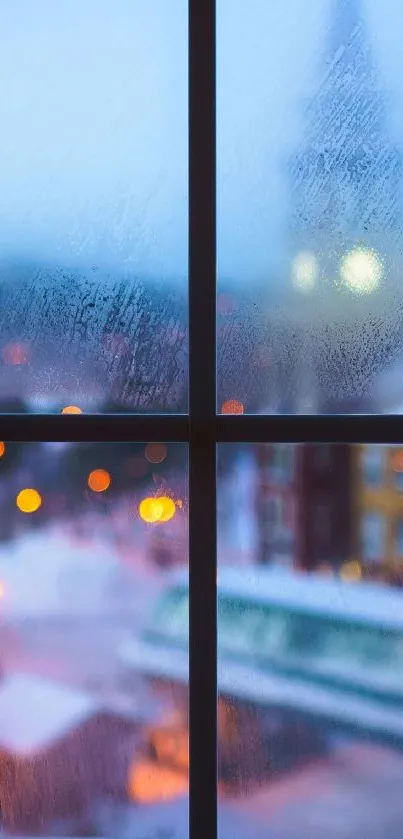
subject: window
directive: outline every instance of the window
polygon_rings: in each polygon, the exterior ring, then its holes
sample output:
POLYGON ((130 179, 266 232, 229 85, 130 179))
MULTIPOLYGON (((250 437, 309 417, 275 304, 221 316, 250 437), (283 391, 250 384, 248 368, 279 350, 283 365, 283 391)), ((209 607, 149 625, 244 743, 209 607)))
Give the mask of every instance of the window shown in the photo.
POLYGON ((361 545, 362 557, 364 561, 373 562, 381 562, 385 559, 386 543, 386 518, 380 513, 367 513, 362 517, 361 530, 361 545))
POLYGON ((385 463, 383 447, 371 446, 365 446, 362 451, 362 474, 365 485, 371 489, 377 489, 383 486, 384 480, 384 469, 385 463))
MULTIPOLYGON (((333 225, 328 221, 336 204, 341 218, 347 206, 357 206, 357 164, 351 173, 351 186, 338 192, 328 165, 335 156, 324 133, 318 162, 309 136, 305 147, 294 157, 299 215, 303 228, 313 230, 318 241, 297 242, 290 270, 292 293, 297 295, 290 324, 282 317, 281 329, 264 320, 272 302, 265 297, 261 307, 247 293, 245 299, 227 292, 219 274, 219 299, 216 301, 215 6, 213 0, 189 0, 189 322, 181 332, 175 310, 172 325, 165 329, 168 313, 164 293, 159 299, 159 313, 163 313, 157 324, 150 321, 147 297, 142 288, 133 290, 127 321, 120 325, 119 310, 124 290, 116 289, 115 304, 106 313, 102 296, 92 296, 93 282, 84 278, 87 305, 83 318, 75 318, 75 311, 67 322, 61 321, 61 309, 74 309, 74 294, 79 294, 70 273, 59 275, 62 303, 57 293, 49 301, 49 282, 53 282, 53 267, 43 263, 35 275, 48 317, 37 318, 36 289, 31 289, 34 303, 30 316, 21 306, 20 284, 3 300, 3 310, 14 317, 7 317, 1 374, 6 385, 18 381, 27 396, 34 380, 38 383, 33 407, 37 413, 25 414, 17 407, 4 407, 0 416, 1 438, 6 444, 69 441, 77 445, 103 440, 107 446, 125 440, 129 444, 189 444, 189 712, 178 688, 185 709, 180 718, 181 732, 184 726, 190 725, 190 839, 217 837, 217 783, 216 443, 402 443, 400 419, 393 416, 349 415, 356 396, 366 390, 361 375, 393 346, 393 313, 397 310, 392 292, 389 296, 392 312, 386 312, 385 342, 373 348, 368 336, 379 328, 379 304, 375 293, 384 272, 379 255, 366 245, 364 251, 353 241, 347 251, 335 254, 348 308, 343 309, 341 319, 348 321, 348 334, 333 340, 331 353, 327 344, 328 324, 305 292, 316 288, 317 276, 336 277, 331 294, 338 294, 339 281, 325 255, 334 252, 327 247, 326 235, 333 225), (327 176, 314 217, 305 220, 304 200, 310 210, 311 192, 306 190, 306 173, 318 165, 327 176), (40 342, 45 331, 45 345, 53 347, 57 364, 38 363, 32 376, 29 361, 32 335, 40 342), (103 406, 106 390, 90 366, 99 362, 97 351, 105 340, 105 377, 114 383, 112 405, 103 406), (74 368, 70 378, 77 390, 79 404, 64 404, 64 373, 72 362, 74 368), (223 363, 228 358, 249 357, 252 342, 256 374, 252 376, 242 363, 230 367, 223 363), (179 375, 189 364, 189 400, 177 397, 176 377, 183 395, 183 379, 179 375), (83 335, 93 350, 87 363, 76 365, 83 335), (78 331, 78 344, 71 347, 65 338, 70 323, 78 331), (305 401, 312 413, 310 415, 294 415, 295 405, 305 401), (136 323, 134 350, 126 344, 133 317, 136 323), (367 317, 362 318, 361 301, 374 293, 367 317), (350 362, 351 380, 343 374, 346 357, 350 362), (15 325, 31 330, 27 335, 14 334, 15 325), (347 416, 337 417, 341 404, 347 405, 347 416), (217 412, 217 391, 219 406, 227 403, 224 416, 217 412), (103 314, 96 324, 90 316, 93 311, 103 314), (120 412, 121 400, 132 413, 120 412), (310 329, 301 328, 300 313, 310 329), (325 381, 328 389, 322 394, 319 385, 325 381), (314 406, 321 405, 320 415, 314 415, 314 406), (95 381, 98 386, 90 393, 89 385, 95 381), (184 345, 188 325, 189 348, 184 345), (49 399, 49 391, 56 390, 56 396, 49 399), (363 329, 357 330, 356 314, 363 329), (128 380, 132 386, 127 394, 125 388, 128 380), (60 334, 62 343, 54 349, 60 334)), ((43 241, 40 236, 54 216, 61 225, 65 208, 57 193, 64 160, 52 138, 64 137, 67 126, 69 142, 76 131, 75 159, 81 163, 71 184, 67 172, 64 180, 71 191, 75 185, 81 201, 80 208, 84 217, 88 210, 77 172, 85 174, 85 184, 98 183, 98 175, 101 170, 104 189, 90 207, 90 220, 95 207, 115 211, 105 198, 111 173, 105 170, 98 149, 98 140, 104 137, 102 119, 107 103, 120 103, 123 88, 105 75, 95 104, 89 86, 101 67, 112 68, 116 59, 132 57, 133 38, 147 63, 150 57, 147 44, 142 42, 142 27, 135 31, 120 17, 125 48, 116 36, 114 5, 104 2, 87 6, 88 25, 82 29, 67 2, 56 5, 61 27, 70 37, 64 50, 52 39, 47 15, 57 15, 53 5, 44 0, 38 4, 39 43, 32 36, 32 18, 25 9, 20 17, 22 2, 15 2, 15 10, 6 13, 12 36, 6 46, 7 34, 3 29, 2 59, 8 71, 12 58, 12 85, 6 113, 3 113, 7 144, 4 159, 6 176, 12 187, 15 165, 23 164, 23 174, 34 179, 40 153, 49 161, 48 181, 36 182, 31 204, 19 218, 19 234, 28 224, 31 241, 43 241), (63 113, 63 85, 69 85, 73 73, 87 96, 73 103, 75 119, 66 126, 63 113), (45 71, 49 100, 41 99, 33 122, 23 117, 37 100, 35 81, 30 78, 30 66, 42 65, 45 71), (88 44, 100 44, 97 63, 88 62, 90 79, 81 71, 88 44), (53 131, 44 150, 41 142, 40 122, 50 113, 53 131), (17 130, 19 144, 13 166, 8 166, 15 150, 10 130, 11 121, 17 130), (97 140, 92 146, 95 157, 83 158, 88 135, 97 140), (64 78, 54 76, 49 60, 49 49, 64 78), (28 85, 13 74, 17 64, 23 67, 28 85), (21 26, 26 34, 23 47, 14 45, 21 26), (45 202, 49 189, 55 201, 45 202), (45 215, 35 215, 44 206, 45 215), (25 139, 27 155, 21 151, 25 139)), ((118 162, 124 149, 141 179, 147 176, 147 160, 155 163, 147 201, 135 221, 146 253, 153 249, 155 231, 149 221, 153 196, 161 196, 161 206, 183 206, 186 186, 182 179, 186 148, 181 144, 186 135, 186 114, 173 107, 181 129, 179 156, 169 176, 181 182, 172 202, 166 192, 161 177, 173 137, 164 122, 158 125, 165 155, 155 160, 153 141, 135 105, 146 102, 148 109, 162 103, 166 114, 170 104, 164 96, 167 89, 177 89, 178 77, 172 70, 182 50, 175 43, 166 63, 168 76, 161 79, 155 95, 139 97, 127 110, 136 114, 136 132, 140 132, 144 140, 144 153, 137 159, 124 124, 116 120, 111 126, 120 140, 115 160, 118 162)), ((254 32, 261 38, 260 50, 271 55, 274 51, 267 48, 267 27, 257 25, 250 3, 219 2, 220 25, 224 25, 224 16, 239 15, 238 43, 231 46, 231 56, 219 49, 218 115, 230 104, 223 85, 223 72, 238 75, 230 82, 235 91, 233 115, 239 113, 240 125, 244 126, 244 155, 239 170, 243 171, 245 151, 250 160, 250 121, 237 109, 238 100, 259 107, 259 95, 252 103, 251 94, 254 86, 242 87, 244 43, 254 32)), ((292 54, 299 68, 302 46, 305 49, 305 34, 314 25, 313 13, 300 8, 293 26, 270 27, 270 44, 284 42, 282 37, 291 32, 292 40, 287 43, 285 69, 290 69, 292 54)), ((94 249, 93 272, 103 272, 99 289, 115 287, 113 258, 112 265, 104 258, 110 232, 108 213, 101 213, 101 233, 94 249)), ((310 695, 307 695, 307 717, 294 719, 288 730, 279 732, 293 742, 313 739, 309 724, 310 695)), ((169 247, 154 253, 161 273, 171 269, 170 255, 180 239, 182 248, 187 233, 171 230, 169 247)), ((131 835, 130 825, 119 821, 119 805, 108 820, 102 812, 103 835, 131 835)), ((117 227, 112 251, 126 258, 135 275, 140 265, 125 251, 124 212, 117 227)), ((243 684, 252 698, 259 681, 256 675, 234 668, 231 675, 234 693, 243 684)), ((225 808, 219 809, 223 837, 244 829, 246 836, 250 818, 229 816, 227 828, 225 808)), ((7 203, 3 213, 4 244, 9 241, 8 219, 18 210, 18 191, 2 189, 7 203)), ((376 160, 390 161, 389 172, 396 168, 394 149, 379 139, 376 123, 373 138, 376 160)), ((226 184, 233 178, 233 160, 239 159, 237 149, 222 141, 223 120, 218 125, 218 145, 225 148, 226 184)), ((242 268, 240 257, 246 252, 241 237, 233 234, 244 230, 240 219, 227 232, 236 246, 233 265, 242 268)), ((256 63, 254 71, 282 92, 289 89, 279 66, 264 75, 256 63)), ((157 16, 152 2, 144 2, 160 37, 166 26, 160 15, 168 14, 165 2, 158 3, 157 16)), ((388 222, 393 214, 395 178, 389 175, 383 182, 388 222)), ((81 229, 74 210, 71 211, 71 243, 78 242, 77 251, 81 252, 81 229)), ((133 75, 131 62, 122 69, 122 83, 144 74, 144 64, 133 75)), ((62 802, 82 803, 83 790, 76 785, 62 802)), ((230 775, 238 753, 230 750, 225 757, 224 776, 230 775)), ((264 170, 271 156, 262 145, 257 181, 261 189, 260 169, 264 170)), ((33 787, 24 802, 28 814, 40 798, 33 787)), ((165 789, 178 788, 168 766, 161 782, 165 789)), ((272 678, 263 681, 268 701, 276 703, 272 678)), ((12 780, 17 775, 16 762, 4 763, 3 771, 12 780)), ((274 741, 271 741, 270 766, 276 770, 279 758, 274 741)), ((81 835, 100 830, 93 822, 78 825, 81 835)), ((249 748, 249 766, 268 759, 249 748)), ((19 503, 29 507, 39 502, 36 495, 23 496, 19 503)), ((359 213, 360 228, 348 235, 361 241, 361 228, 368 219, 359 213)), ((147 778, 136 775, 137 787, 147 796, 147 778)), ((323 754, 326 746, 319 736, 311 754, 323 754)), ((378 182, 363 203, 369 214, 378 182)), ((163 835, 167 832, 167 824, 147 834, 148 828, 140 835, 163 835)), ((113 171, 125 193, 126 172, 113 171)), ((333 312, 334 296, 326 299, 323 312, 333 312)), ((28 268, 25 261, 18 276, 24 286, 28 268)), ((258 264, 256 274, 270 276, 266 264, 258 264)), ((3 797, 2 816, 9 806, 10 791, 3 797)), ((258 208, 248 227, 253 239, 254 219, 260 217, 258 208)), ((43 695, 34 694, 37 707, 43 710, 43 695)), ((86 638, 87 629, 77 634, 77 646, 86 638)), ((333 98, 327 95, 326 108, 337 108, 333 98)), ((98 475, 92 486, 101 486, 106 475, 98 475)), ((118 15, 134 3, 120 2, 118 15)), ((10 271, 15 257, 11 246, 8 255, 10 271)), ((263 115, 267 125, 277 125, 277 120, 263 115)), ((311 823, 320 824, 320 801, 317 798, 318 816, 311 823)), ((92 246, 91 229, 86 230, 86 241, 92 246)), ((340 819, 340 807, 336 804, 333 816, 340 819)), ((158 658, 161 666, 169 663, 167 656, 158 658)), ((292 825, 292 834, 300 835, 297 824, 292 825)), ((150 751, 155 738, 148 738, 147 745, 150 751)), ((183 19, 177 33, 184 35, 183 19)), ((185 3, 176 6, 185 15, 185 3)), ((183 611, 177 612, 183 629, 183 611)), ((311 786, 317 792, 318 775, 311 786)), ((357 121, 367 132, 364 118, 357 121)), ((237 196, 236 207, 242 203, 242 194, 237 196)), ((99 754, 99 745, 93 747, 94 757, 99 754)), ((367 112, 367 102, 362 103, 362 114, 367 112)), ((389 229, 382 217, 381 230, 389 229)), ((278 627, 280 644, 284 627, 278 627)), ((223 202, 223 182, 218 200, 223 202)), ((186 668, 187 655, 179 660, 186 668)), ((187 822, 180 835, 187 836, 187 822)), ((282 584, 286 591, 288 584, 286 575, 282 584)), ((32 489, 25 479, 23 489, 32 489)), ((284 682, 275 683, 284 692, 284 682)), ((368 811, 368 796, 362 806, 368 811)), ((107 472, 105 465, 93 467, 107 472)), ((105 501, 100 490, 100 507, 105 501)), ((260 4, 265 9, 273 4, 260 4)))

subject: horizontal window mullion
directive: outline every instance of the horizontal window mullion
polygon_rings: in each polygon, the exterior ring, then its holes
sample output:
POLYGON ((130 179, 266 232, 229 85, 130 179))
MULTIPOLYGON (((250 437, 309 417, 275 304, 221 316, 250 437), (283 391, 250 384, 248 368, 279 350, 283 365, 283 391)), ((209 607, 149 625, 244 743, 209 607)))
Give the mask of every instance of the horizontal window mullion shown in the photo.
POLYGON ((234 415, 220 416, 216 418, 216 440, 221 443, 364 443, 383 444, 403 442, 403 415, 343 415, 234 415))
POLYGON ((0 440, 35 442, 60 441, 82 442, 123 440, 137 442, 189 442, 191 436, 190 425, 198 429, 193 441, 213 438, 218 443, 316 443, 339 443, 343 442, 385 444, 403 442, 403 415, 276 415, 260 416, 246 415, 193 417, 192 412, 188 415, 139 414, 77 415, 9 414, 0 415, 0 440))
POLYGON ((189 442, 189 418, 185 415, 131 415, 127 414, 83 415, 7 414, 1 414, 0 419, 0 439, 8 441, 35 442, 91 442, 95 441, 160 442, 189 442))

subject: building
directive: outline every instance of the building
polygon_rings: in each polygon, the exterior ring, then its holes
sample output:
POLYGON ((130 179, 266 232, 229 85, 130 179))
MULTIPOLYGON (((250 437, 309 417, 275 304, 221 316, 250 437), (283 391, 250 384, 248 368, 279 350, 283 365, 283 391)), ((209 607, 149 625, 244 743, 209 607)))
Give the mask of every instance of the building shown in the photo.
MULTIPOLYGON (((398 148, 389 135, 387 115, 388 101, 383 91, 367 30, 364 0, 330 0, 330 18, 319 71, 319 82, 304 108, 305 125, 300 141, 289 162, 289 206, 287 239, 290 298, 288 305, 296 326, 295 365, 298 380, 311 388, 313 374, 320 385, 320 410, 337 410, 341 400, 346 405, 359 394, 372 395, 373 383, 385 365, 393 358, 401 326, 398 321, 403 271, 402 250, 402 160, 398 148), (377 326, 382 312, 382 330, 377 326)), ((304 399, 309 402, 311 398, 308 392, 304 399)))
POLYGON ((360 563, 364 577, 380 579, 396 584, 402 584, 403 578, 403 446, 357 445, 352 448, 353 524, 353 549, 356 560, 360 563))
POLYGON ((260 564, 277 563, 290 565, 307 570, 314 570, 321 567, 329 567, 336 570, 351 557, 352 539, 352 506, 350 494, 351 450, 347 445, 275 445, 259 445, 256 449, 257 466, 256 501, 256 513, 258 525, 258 560, 260 564))
POLYGON ((403 585, 403 446, 369 445, 276 445, 257 446, 256 514, 258 537, 258 550, 257 561, 262 564, 284 564, 306 570, 332 571, 350 580, 369 579, 381 581, 394 585, 403 585))

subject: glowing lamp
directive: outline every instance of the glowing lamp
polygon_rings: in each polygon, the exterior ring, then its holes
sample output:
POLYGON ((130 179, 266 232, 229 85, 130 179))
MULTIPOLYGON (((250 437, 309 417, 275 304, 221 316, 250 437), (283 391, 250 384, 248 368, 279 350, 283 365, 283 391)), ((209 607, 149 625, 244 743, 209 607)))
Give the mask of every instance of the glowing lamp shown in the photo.
POLYGON ((19 492, 16 499, 16 504, 19 510, 24 513, 32 513, 37 511, 40 507, 42 503, 42 499, 40 493, 36 490, 32 488, 26 488, 19 492))
POLYGON ((106 491, 109 487, 111 483, 111 478, 110 473, 103 469, 96 469, 89 474, 87 483, 89 487, 93 492, 100 493, 106 491))
POLYGON ((77 406, 73 405, 68 405, 62 409, 62 414, 72 414, 77 415, 82 414, 82 410, 77 406))
POLYGON ((244 405, 239 400, 231 399, 224 402, 221 407, 221 414, 244 414, 244 405))
POLYGON ((144 522, 152 524, 162 522, 166 522, 174 517, 176 510, 175 502, 169 496, 160 496, 158 497, 148 497, 142 500, 138 508, 139 516, 144 522))
POLYGON ((383 275, 383 267, 382 262, 378 255, 374 250, 361 248, 357 248, 347 253, 342 261, 340 270, 341 276, 343 282, 349 290, 357 294, 369 294, 375 291, 379 285, 383 275))

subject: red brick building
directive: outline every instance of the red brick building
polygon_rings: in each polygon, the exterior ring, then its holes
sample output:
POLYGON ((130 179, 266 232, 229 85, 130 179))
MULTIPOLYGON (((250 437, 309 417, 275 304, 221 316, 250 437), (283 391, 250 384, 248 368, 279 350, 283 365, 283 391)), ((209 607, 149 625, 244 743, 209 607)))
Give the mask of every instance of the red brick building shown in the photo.
POLYGON ((284 445, 274 444, 256 446, 257 469, 256 510, 258 525, 259 553, 258 561, 263 564, 278 563, 290 565, 309 570, 325 564, 336 568, 351 556, 352 522, 350 446, 344 445, 284 445))

